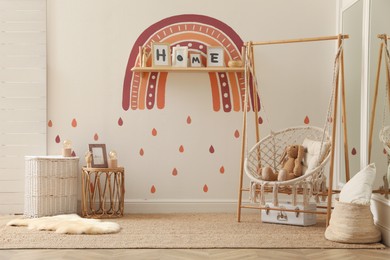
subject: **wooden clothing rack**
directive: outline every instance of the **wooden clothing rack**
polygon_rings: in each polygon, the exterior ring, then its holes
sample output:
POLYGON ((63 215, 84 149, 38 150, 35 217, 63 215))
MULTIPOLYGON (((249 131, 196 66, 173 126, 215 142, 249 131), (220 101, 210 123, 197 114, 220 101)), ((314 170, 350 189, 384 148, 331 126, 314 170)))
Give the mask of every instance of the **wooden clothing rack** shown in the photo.
MULTIPOLYGON (((349 167, 347 133, 346 116, 345 93, 344 68, 344 63, 343 52, 341 52, 340 61, 340 70, 336 77, 333 110, 333 121, 331 145, 331 157, 329 179, 327 198, 328 197, 326 216, 327 215, 326 221, 328 226, 329 223, 331 212, 333 188, 332 190, 333 182, 334 155, 335 145, 336 125, 339 89, 339 80, 341 83, 341 94, 344 138, 344 154, 346 162, 346 180, 349 181, 349 167)), ((252 91, 256 132, 256 143, 260 142, 260 135, 258 121, 258 113, 257 90, 255 86, 255 81, 256 77, 255 73, 254 56, 253 46, 280 44, 310 42, 336 40, 338 41, 338 48, 342 47, 343 40, 349 38, 349 35, 340 35, 334 36, 327 36, 311 38, 305 38, 282 40, 258 42, 249 42, 245 43, 246 58, 250 59, 253 68, 252 73, 252 80, 253 86, 252 91)), ((237 221, 241 222, 241 211, 243 208, 258 209, 266 209, 263 207, 258 207, 247 205, 243 205, 242 200, 242 193, 250 190, 247 188, 243 188, 243 184, 244 166, 247 134, 247 120, 248 94, 250 87, 250 72, 246 65, 245 72, 245 99, 243 113, 242 139, 240 168, 239 187, 238 198, 237 221)), ((305 213, 324 214, 324 212, 307 212, 305 213)), ((301 210, 291 210, 295 212, 306 212, 301 210)), ((270 210, 278 210, 276 207, 270 210)))

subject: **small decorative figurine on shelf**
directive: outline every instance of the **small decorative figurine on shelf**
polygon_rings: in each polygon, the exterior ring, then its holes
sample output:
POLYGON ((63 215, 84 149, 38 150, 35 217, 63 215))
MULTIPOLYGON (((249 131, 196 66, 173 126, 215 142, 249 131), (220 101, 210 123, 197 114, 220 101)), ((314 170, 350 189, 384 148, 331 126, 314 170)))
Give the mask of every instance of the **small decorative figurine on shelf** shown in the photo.
POLYGON ((65 157, 71 157, 72 155, 72 141, 70 140, 65 140, 63 143, 62 155, 65 157))
POLYGON ((111 168, 117 168, 117 155, 116 151, 110 151, 109 154, 108 167, 111 168))
POLYGON ((92 166, 92 155, 91 151, 87 151, 85 154, 85 159, 87 166, 87 168, 91 168, 92 166))

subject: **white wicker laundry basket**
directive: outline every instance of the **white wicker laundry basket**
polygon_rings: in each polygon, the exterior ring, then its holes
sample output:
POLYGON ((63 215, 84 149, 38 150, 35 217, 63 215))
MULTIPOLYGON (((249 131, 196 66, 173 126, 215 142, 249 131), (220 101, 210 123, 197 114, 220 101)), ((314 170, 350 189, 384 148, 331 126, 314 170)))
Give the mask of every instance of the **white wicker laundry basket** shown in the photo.
POLYGON ((25 156, 25 196, 24 215, 27 217, 38 217, 55 215, 60 214, 77 213, 77 193, 78 189, 77 184, 77 177, 79 170, 79 157, 47 156, 25 156))

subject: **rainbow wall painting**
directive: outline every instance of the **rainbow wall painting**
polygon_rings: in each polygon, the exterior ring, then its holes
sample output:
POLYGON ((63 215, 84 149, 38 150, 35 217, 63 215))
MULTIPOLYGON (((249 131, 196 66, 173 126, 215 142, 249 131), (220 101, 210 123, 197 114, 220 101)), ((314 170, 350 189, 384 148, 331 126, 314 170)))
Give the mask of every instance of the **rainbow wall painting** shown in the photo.
MULTIPOLYGON (((139 50, 139 46, 144 47, 150 51, 152 42, 163 42, 168 43, 172 46, 188 46, 189 52, 201 54, 203 65, 206 63, 207 46, 223 46, 224 50, 225 64, 230 60, 242 60, 241 52, 243 45, 243 41, 233 29, 224 23, 214 18, 202 15, 188 14, 183 14, 166 18, 148 27, 138 38, 134 44, 129 57, 127 65, 123 87, 122 104, 122 108, 126 111, 130 108, 134 110, 152 109, 156 107, 159 109, 163 109, 165 105, 165 91, 168 72, 135 72, 131 71, 132 67, 140 65, 139 50)), ((209 76, 212 98, 212 109, 217 112, 222 110, 225 112, 238 111, 242 111, 244 104, 244 92, 245 88, 244 73, 238 72, 209 72, 209 76)), ((147 66, 151 66, 151 57, 148 57, 147 66)), ((251 96, 249 105, 253 104, 253 97, 251 96)))

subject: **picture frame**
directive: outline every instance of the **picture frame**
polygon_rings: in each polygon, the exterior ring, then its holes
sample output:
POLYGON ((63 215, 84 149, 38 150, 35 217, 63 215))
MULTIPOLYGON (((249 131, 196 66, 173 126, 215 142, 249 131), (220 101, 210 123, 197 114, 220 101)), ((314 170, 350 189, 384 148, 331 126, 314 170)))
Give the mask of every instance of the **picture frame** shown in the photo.
POLYGON ((89 144, 89 150, 92 154, 92 160, 91 164, 92 168, 108 168, 108 163, 107 159, 106 146, 105 144, 89 144))
POLYGON ((207 66, 210 67, 221 67, 225 66, 224 61, 224 48, 221 46, 208 46, 207 51, 207 66))
POLYGON ((167 66, 171 66, 171 57, 170 44, 168 43, 159 43, 156 42, 152 43, 152 66, 155 67, 167 66))
POLYGON ((201 54, 199 53, 191 53, 190 56, 190 60, 189 62, 191 67, 202 67, 202 63, 201 54))
POLYGON ((177 67, 188 67, 188 48, 187 46, 181 47, 183 46, 174 46, 176 47, 172 47, 172 66, 177 67))

